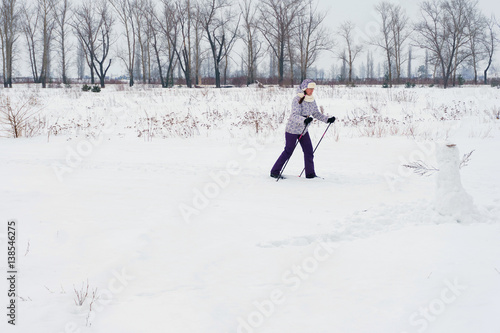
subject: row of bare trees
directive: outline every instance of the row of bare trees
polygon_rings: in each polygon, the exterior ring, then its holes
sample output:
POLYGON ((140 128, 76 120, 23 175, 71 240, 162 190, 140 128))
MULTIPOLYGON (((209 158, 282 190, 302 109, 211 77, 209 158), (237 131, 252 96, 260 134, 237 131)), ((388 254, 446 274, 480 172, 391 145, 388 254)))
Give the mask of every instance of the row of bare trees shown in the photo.
POLYGON ((68 84, 69 53, 72 47, 71 42, 71 31, 76 37, 78 42, 84 49, 87 62, 92 74, 97 73, 102 86, 111 60, 107 65, 112 37, 113 17, 108 8, 106 0, 85 2, 79 7, 73 10, 69 0, 37 0, 33 2, 20 3, 16 0, 2 0, 0 11, 0 30, 2 51, 3 77, 4 87, 12 87, 12 75, 16 49, 15 44, 19 37, 24 36, 29 65, 34 82, 39 83, 45 88, 51 68, 54 53, 59 54, 60 68, 63 82, 68 84))
POLYGON ((484 84, 487 84, 487 75, 493 61, 493 57, 499 41, 497 31, 498 25, 493 17, 488 18, 480 11, 477 0, 427 0, 420 3, 420 16, 413 24, 403 8, 399 5, 386 1, 382 1, 375 6, 378 17, 378 33, 364 41, 354 35, 358 29, 349 21, 342 24, 336 33, 343 40, 344 48, 339 54, 339 58, 343 61, 348 72, 347 77, 348 82, 352 82, 353 62, 366 44, 375 46, 384 53, 385 61, 385 74, 388 85, 392 86, 394 81, 399 83, 402 77, 403 65, 407 62, 409 74, 411 70, 412 52, 410 47, 415 46, 427 51, 426 66, 430 65, 434 67, 433 78, 441 78, 445 88, 451 83, 455 86, 457 78, 457 72, 461 66, 467 66, 472 68, 474 73, 474 82, 478 83, 479 64, 484 63, 484 84))
POLYGON ((0 39, 2 54, 2 68, 4 87, 12 87, 13 60, 14 50, 14 45, 18 37, 17 29, 19 22, 19 13, 17 7, 17 0, 1 0, 0 15, 0 39))
MULTIPOLYGON (((305 78, 321 52, 337 48, 336 57, 344 63, 348 83, 354 80, 354 62, 368 45, 383 51, 386 76, 389 84, 401 81, 405 62, 410 73, 412 60, 411 45, 427 51, 429 64, 434 67, 433 76, 442 78, 445 88, 450 82, 455 83, 459 67, 465 65, 473 67, 477 83, 480 64, 486 64, 483 72, 485 83, 498 41, 496 30, 498 26, 494 19, 485 17, 479 9, 477 0, 426 0, 420 3, 420 16, 413 24, 401 6, 384 0, 374 7, 379 17, 377 35, 360 39, 358 28, 350 21, 341 22, 334 34, 325 27, 326 12, 318 10, 316 0, 241 0, 234 2, 227 0, 92 0, 76 5, 69 0, 38 0, 22 3, 17 0, 0 0, 0 38, 2 50, 2 68, 4 87, 11 87, 14 62, 19 37, 24 37, 25 49, 34 81, 45 87, 51 67, 58 68, 64 83, 68 83, 68 71, 75 45, 77 49, 78 73, 83 73, 84 67, 88 68, 92 82, 98 78, 102 88, 113 58, 119 59, 126 69, 130 87, 142 76, 143 83, 151 82, 153 78, 159 78, 163 87, 172 86, 175 68, 179 68, 188 87, 201 83, 202 61, 211 61, 216 88, 225 83, 230 61, 243 63, 249 85, 255 81, 258 69, 266 54, 270 53, 280 85, 287 77, 292 83, 305 78), (234 47, 240 41, 241 53, 235 55, 234 47), (51 63, 57 58, 57 66, 51 63)), ((373 64, 367 68, 373 72, 373 64)))
POLYGON ((494 53, 498 43, 498 38, 495 28, 497 24, 494 17, 487 18, 479 9, 477 0, 427 0, 420 3, 420 16, 413 25, 401 6, 385 1, 380 2, 375 8, 380 18, 380 30, 378 36, 371 40, 371 44, 377 46, 384 51, 387 67, 386 78, 391 86, 393 81, 400 82, 402 66, 406 61, 410 72, 411 69, 411 50, 407 55, 402 51, 407 47, 416 46, 425 50, 429 56, 426 61, 434 66, 433 77, 440 77, 445 88, 451 83, 455 86, 457 78, 457 72, 462 65, 472 66, 474 73, 474 82, 478 83, 478 68, 480 62, 484 62, 484 83, 487 84, 487 75, 492 63, 494 53))
POLYGON ((409 20, 405 12, 400 5, 396 5, 386 1, 383 1, 376 5, 375 9, 380 17, 380 33, 370 41, 374 45, 379 47, 383 50, 387 65, 387 72, 386 74, 390 85, 392 86, 393 78, 393 69, 395 72, 396 80, 399 81, 402 75, 402 66, 406 60, 403 50, 411 32, 409 20))
POLYGON ((90 72, 92 83, 97 75, 102 88, 113 57, 120 59, 127 71, 130 86, 134 84, 135 74, 139 68, 144 83, 151 81, 153 69, 158 72, 163 87, 172 85, 175 67, 180 68, 188 87, 201 82, 201 61, 211 59, 217 88, 226 78, 230 61, 236 61, 233 49, 238 40, 243 41, 245 51, 239 55, 247 70, 247 83, 255 82, 257 68, 267 50, 276 58, 279 83, 283 83, 287 67, 293 80, 294 66, 300 66, 301 79, 306 77, 307 71, 316 60, 321 51, 331 49, 333 42, 330 35, 323 25, 326 13, 319 13, 315 0, 242 0, 237 3, 227 0, 94 0, 75 5, 69 0, 39 0, 21 3, 16 0, 1 0, 0 27, 3 65, 3 80, 6 87, 12 87, 12 72, 15 44, 20 37, 24 37, 24 44, 33 80, 45 87, 52 67, 59 69, 64 84, 68 82, 68 70, 72 51, 76 43, 79 57, 84 57, 85 61, 78 59, 80 74, 84 63, 90 72), (57 59, 57 65, 52 64, 53 59, 57 59), (115 44, 116 50, 110 49, 115 44))
POLYGON ((478 65, 480 61, 486 61, 486 67, 484 71, 484 82, 487 83, 487 73, 491 65, 494 53, 498 40, 495 30, 495 19, 486 17, 479 9, 477 0, 432 0, 421 3, 421 19, 415 26, 415 36, 413 40, 416 45, 429 51, 431 55, 431 59, 443 80, 444 87, 448 86, 450 82, 455 83, 459 66, 466 63, 474 69, 474 82, 478 82, 478 65))

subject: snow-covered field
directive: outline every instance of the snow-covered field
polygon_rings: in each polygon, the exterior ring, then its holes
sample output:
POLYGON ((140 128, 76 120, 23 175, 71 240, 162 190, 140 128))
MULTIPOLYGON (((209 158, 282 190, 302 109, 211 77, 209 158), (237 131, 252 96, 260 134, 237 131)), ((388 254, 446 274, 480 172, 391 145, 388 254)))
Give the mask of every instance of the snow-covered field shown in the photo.
MULTIPOLYGON (((432 88, 318 87, 315 92, 318 104, 337 119, 315 154, 316 173, 325 179, 296 178, 303 168, 302 153, 298 148, 285 171, 287 179, 276 182, 268 173, 284 146, 284 127, 294 90, 277 88, 203 89, 118 88, 111 86, 99 94, 80 92, 79 88, 40 90, 26 87, 0 91, 0 104, 17 110, 29 100, 31 118, 24 134, 30 137, 11 138, 10 126, 3 124, 0 141, 1 270, 7 278, 7 221, 16 220, 17 270, 16 326, 8 325, 8 280, 1 278, 2 332, 211 332, 327 333, 500 332, 500 154, 500 90, 489 87, 471 87, 444 90, 432 88), (406 166, 418 161, 438 170, 421 177, 406 166), (467 165, 458 169, 463 155, 473 151, 467 165)), ((309 130, 315 145, 327 126, 316 122, 309 130)))

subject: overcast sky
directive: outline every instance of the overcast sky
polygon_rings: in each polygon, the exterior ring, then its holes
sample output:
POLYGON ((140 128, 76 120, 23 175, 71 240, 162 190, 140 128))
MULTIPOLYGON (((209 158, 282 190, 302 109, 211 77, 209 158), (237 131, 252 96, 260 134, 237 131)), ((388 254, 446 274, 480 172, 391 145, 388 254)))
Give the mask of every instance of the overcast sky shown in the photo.
MULTIPOLYGON (((345 0, 341 1, 327 0, 318 0, 319 8, 323 10, 328 10, 328 25, 335 27, 343 21, 348 20, 352 20, 361 28, 369 24, 377 18, 374 8, 375 5, 381 2, 381 0, 345 0)), ((500 1, 496 0, 479 0, 478 5, 486 16, 493 14, 500 20, 500 1)), ((409 17, 413 19, 419 16, 419 4, 422 1, 395 0, 390 0, 392 3, 401 5, 406 10, 409 17)))

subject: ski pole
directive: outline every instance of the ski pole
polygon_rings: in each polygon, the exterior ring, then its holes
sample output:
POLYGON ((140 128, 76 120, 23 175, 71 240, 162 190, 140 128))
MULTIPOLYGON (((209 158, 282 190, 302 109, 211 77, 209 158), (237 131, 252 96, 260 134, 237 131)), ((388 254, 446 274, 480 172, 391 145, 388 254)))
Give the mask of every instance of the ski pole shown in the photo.
MULTIPOLYGON (((316 146, 314 150, 313 151, 313 155, 321 142, 327 131, 332 123, 329 123, 326 129, 316 146)), ((305 170, 305 166, 304 168, 300 174, 299 176, 300 178, 305 170)))
POLYGON ((309 124, 305 125, 305 126, 303 131, 296 142, 291 154, 290 153, 290 157, 287 160, 282 168, 278 177, 276 181, 278 182, 282 175, 284 170, 286 167, 296 147, 303 136, 308 126, 308 125, 309 124))

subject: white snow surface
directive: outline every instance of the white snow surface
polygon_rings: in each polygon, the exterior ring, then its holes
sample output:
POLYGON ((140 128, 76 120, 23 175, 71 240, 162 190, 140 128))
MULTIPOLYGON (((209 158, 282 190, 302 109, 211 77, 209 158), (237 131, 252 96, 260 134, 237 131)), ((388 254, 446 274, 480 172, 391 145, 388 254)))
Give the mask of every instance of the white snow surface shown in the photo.
MULTIPOLYGON (((35 91, 44 108, 35 116, 40 125, 31 138, 0 138, 0 192, 2 271, 7 272, 7 220, 17 221, 18 308, 15 328, 7 323, 7 280, 1 278, 2 332, 153 332, 324 333, 500 332, 500 176, 500 148, 499 91, 485 86, 443 90, 426 88, 404 89, 318 87, 316 99, 326 112, 339 118, 315 153, 316 173, 325 179, 297 178, 303 166, 302 153, 298 147, 279 182, 269 177, 269 170, 284 147, 284 123, 294 90, 273 88, 211 89, 116 89, 110 85, 101 94, 81 93, 77 88, 35 91), (440 169, 439 173, 423 178, 402 165, 419 159, 440 169), (458 149, 461 155, 474 150, 469 165, 457 171, 458 149), (89 295, 81 306, 75 304, 76 294, 89 285, 89 295), (444 142, 457 144, 452 156, 439 155, 444 142)), ((318 122, 309 129, 315 145, 327 125, 318 122)), ((20 89, 0 92, 14 101, 22 98, 20 89)))

